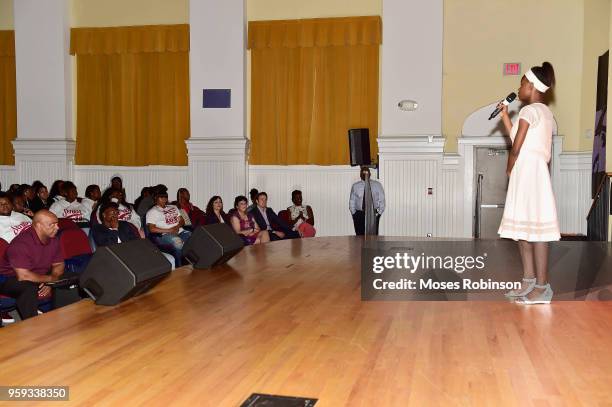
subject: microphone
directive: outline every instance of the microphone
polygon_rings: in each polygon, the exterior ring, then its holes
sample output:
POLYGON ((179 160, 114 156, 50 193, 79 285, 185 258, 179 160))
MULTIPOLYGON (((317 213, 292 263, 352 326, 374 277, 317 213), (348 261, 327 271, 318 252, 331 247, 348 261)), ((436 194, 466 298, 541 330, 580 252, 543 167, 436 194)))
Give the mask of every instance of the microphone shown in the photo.
MULTIPOLYGON (((500 102, 507 106, 512 102, 514 101, 517 96, 515 92, 511 93, 503 100, 500 102)), ((502 108, 501 107, 497 107, 491 114, 488 120, 490 120, 497 116, 502 110, 502 108)))

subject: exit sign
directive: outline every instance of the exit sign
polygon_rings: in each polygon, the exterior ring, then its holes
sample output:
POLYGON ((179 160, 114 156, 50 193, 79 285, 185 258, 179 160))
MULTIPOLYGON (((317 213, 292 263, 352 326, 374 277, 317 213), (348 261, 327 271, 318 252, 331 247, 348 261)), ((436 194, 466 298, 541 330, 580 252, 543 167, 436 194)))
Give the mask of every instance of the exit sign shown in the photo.
POLYGON ((520 75, 521 71, 521 64, 519 63, 504 63, 503 68, 503 75, 520 75))

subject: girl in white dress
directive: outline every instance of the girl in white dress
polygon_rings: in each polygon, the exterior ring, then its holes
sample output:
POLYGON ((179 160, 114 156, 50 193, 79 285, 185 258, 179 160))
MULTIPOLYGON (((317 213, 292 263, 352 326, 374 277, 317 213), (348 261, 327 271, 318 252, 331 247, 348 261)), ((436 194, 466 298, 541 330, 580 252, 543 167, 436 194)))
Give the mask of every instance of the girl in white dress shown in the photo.
POLYGON ((517 303, 530 304, 550 303, 553 293, 548 280, 548 242, 560 240, 560 235, 556 207, 548 164, 551 158, 553 114, 544 102, 546 93, 555 83, 554 71, 551 63, 545 62, 541 66, 533 67, 522 77, 518 97, 525 105, 519 112, 518 120, 514 124, 510 121, 506 106, 500 104, 502 121, 512 140, 512 147, 508 158, 507 171, 509 182, 503 217, 498 232, 502 238, 509 238, 518 242, 524 273, 521 289, 508 292, 506 296, 515 299, 517 303))

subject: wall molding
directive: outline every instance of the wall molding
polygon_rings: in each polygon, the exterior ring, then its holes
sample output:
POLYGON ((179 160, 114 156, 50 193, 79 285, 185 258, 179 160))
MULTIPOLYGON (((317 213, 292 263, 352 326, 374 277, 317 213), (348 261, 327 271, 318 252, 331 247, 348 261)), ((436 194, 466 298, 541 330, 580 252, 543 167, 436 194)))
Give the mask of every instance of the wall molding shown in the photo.
POLYGON ((192 138, 185 141, 190 159, 196 159, 200 158, 219 161, 230 160, 242 160, 246 157, 249 146, 249 140, 242 138, 206 138, 194 139, 192 138))
POLYGON ((383 155, 390 157, 398 158, 406 155, 410 156, 424 154, 435 154, 433 155, 443 154, 445 139, 440 135, 383 135, 378 138, 378 143, 379 155, 383 155))
POLYGON ((72 160, 74 159, 76 144, 75 140, 55 139, 15 139, 12 142, 16 158, 39 158, 42 156, 49 158, 51 156, 56 156, 64 159, 68 157, 72 160))
POLYGON ((12 141, 15 154, 15 164, 18 178, 30 180, 29 182, 36 180, 40 180, 46 184, 53 182, 56 179, 74 179, 74 157, 76 144, 74 140, 60 139, 17 139, 12 141))

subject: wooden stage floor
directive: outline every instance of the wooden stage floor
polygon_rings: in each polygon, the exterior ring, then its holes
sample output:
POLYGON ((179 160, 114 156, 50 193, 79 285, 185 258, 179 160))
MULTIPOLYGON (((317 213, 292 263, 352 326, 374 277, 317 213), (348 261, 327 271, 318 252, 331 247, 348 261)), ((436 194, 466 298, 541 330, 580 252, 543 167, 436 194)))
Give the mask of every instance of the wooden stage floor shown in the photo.
POLYGON ((318 406, 554 406, 612 405, 612 302, 555 302, 551 305, 526 307, 507 302, 360 302, 360 238, 342 237, 287 241, 246 248, 226 265, 212 270, 179 269, 149 293, 114 307, 95 306, 89 299, 0 330, 0 385, 70 385, 70 405, 125 405, 238 406, 253 392, 319 398, 318 406))

